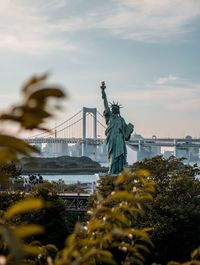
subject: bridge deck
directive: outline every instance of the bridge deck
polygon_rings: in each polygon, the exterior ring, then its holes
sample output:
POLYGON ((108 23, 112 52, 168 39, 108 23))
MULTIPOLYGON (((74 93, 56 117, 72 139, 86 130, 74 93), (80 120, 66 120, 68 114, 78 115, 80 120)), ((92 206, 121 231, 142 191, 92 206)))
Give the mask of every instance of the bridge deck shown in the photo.
POLYGON ((59 194, 59 196, 64 202, 66 207, 65 210, 69 212, 83 212, 87 211, 87 202, 90 195, 91 194, 79 193, 81 194, 73 193, 61 193, 63 194, 59 194))
POLYGON ((88 199, 88 197, 92 194, 80 193, 81 194, 73 193, 61 193, 57 195, 60 197, 66 199, 76 198, 83 199, 88 199))

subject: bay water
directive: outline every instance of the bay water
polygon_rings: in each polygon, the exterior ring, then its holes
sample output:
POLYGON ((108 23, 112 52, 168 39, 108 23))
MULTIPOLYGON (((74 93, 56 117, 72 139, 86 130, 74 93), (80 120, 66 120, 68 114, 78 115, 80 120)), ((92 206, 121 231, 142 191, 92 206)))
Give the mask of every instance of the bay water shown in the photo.
MULTIPOLYGON (((88 175, 90 174, 82 175, 76 175, 58 174, 41 174, 44 180, 48 180, 49 182, 56 181, 56 182, 60 180, 61 179, 63 180, 65 184, 77 184, 77 182, 84 183, 91 183, 95 181, 96 183, 97 179, 96 176, 94 174, 88 175)), ((26 178, 29 177, 25 175, 24 177, 26 178)))

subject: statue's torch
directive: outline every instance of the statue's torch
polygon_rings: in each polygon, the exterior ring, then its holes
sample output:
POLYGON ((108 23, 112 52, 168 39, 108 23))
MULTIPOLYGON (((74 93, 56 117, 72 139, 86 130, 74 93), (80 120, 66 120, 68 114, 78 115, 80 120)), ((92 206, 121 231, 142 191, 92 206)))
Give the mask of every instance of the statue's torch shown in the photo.
POLYGON ((100 89, 101 87, 102 91, 104 91, 106 87, 105 85, 105 81, 102 81, 101 84, 100 89))

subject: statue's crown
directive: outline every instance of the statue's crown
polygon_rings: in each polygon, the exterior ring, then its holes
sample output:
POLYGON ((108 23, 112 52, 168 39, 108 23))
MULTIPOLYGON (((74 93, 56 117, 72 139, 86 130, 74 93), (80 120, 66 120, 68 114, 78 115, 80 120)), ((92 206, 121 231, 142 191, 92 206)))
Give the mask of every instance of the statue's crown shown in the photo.
POLYGON ((112 101, 114 102, 112 104, 110 101, 110 107, 113 108, 118 108, 118 109, 122 108, 122 105, 117 102, 112 101))

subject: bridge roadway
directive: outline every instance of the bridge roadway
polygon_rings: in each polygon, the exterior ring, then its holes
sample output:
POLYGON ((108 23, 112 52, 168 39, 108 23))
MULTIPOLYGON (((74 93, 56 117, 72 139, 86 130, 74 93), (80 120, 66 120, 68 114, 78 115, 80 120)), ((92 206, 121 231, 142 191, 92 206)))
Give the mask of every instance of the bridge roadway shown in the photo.
POLYGON ((23 139, 25 142, 30 143, 62 143, 77 144, 81 144, 86 143, 90 145, 100 145, 104 143, 105 143, 105 139, 99 138, 95 139, 91 138, 81 139, 83 138, 55 138, 52 137, 48 138, 27 138, 23 139))
POLYGON ((83 212, 87 211, 87 203, 88 199, 91 194, 79 193, 81 194, 73 193, 61 193, 57 195, 64 201, 66 209, 66 211, 71 212, 83 212))
POLYGON ((191 148, 195 147, 200 148, 200 139, 195 139, 177 138, 145 138, 141 139, 132 139, 127 142, 128 145, 133 147, 137 147, 140 145, 144 147, 157 146, 169 147, 188 148, 192 147, 191 148))
MULTIPOLYGON (((148 138, 136 139, 132 138, 126 143, 131 147, 138 147, 139 145, 145 147, 155 146, 172 147, 184 148, 195 147, 200 148, 200 139, 196 139, 176 138, 148 138)), ((55 138, 51 137, 49 138, 29 138, 23 139, 25 142, 30 143, 62 143, 77 144, 100 145, 106 142, 106 139, 102 138, 96 138, 98 139, 90 138, 83 139, 81 138, 55 138)))

